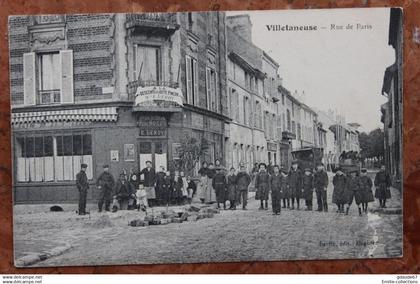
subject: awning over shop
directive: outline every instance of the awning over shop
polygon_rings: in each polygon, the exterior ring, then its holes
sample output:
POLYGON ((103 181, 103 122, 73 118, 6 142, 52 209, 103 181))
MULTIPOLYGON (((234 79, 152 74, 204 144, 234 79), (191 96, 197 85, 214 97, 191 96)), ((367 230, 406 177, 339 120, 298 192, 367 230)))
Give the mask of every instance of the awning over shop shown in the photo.
POLYGON ((61 122, 80 121, 104 121, 115 122, 118 118, 117 107, 104 107, 100 108, 84 108, 76 109, 60 110, 38 111, 22 112, 12 113, 12 125, 17 125, 31 123, 61 122))

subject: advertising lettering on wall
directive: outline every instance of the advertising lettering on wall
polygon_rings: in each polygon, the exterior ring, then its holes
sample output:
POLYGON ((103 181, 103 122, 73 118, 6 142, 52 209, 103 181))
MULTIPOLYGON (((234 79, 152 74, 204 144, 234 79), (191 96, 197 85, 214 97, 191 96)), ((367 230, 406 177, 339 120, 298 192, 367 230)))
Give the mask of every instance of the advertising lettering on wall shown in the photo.
POLYGON ((181 90, 178 88, 174 88, 166 86, 148 86, 144 87, 138 87, 136 92, 133 110, 136 111, 161 111, 176 112, 182 110, 183 102, 183 96, 181 90))

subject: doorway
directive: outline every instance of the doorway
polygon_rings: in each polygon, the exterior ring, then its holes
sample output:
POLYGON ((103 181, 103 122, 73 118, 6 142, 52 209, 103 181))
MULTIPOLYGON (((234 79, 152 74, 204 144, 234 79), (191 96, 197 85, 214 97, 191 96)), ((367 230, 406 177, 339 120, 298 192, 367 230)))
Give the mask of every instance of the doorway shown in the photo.
POLYGON ((168 140, 164 139, 159 140, 139 141, 139 169, 141 170, 146 167, 146 161, 151 161, 153 167, 157 170, 162 166, 167 170, 167 141, 168 140))

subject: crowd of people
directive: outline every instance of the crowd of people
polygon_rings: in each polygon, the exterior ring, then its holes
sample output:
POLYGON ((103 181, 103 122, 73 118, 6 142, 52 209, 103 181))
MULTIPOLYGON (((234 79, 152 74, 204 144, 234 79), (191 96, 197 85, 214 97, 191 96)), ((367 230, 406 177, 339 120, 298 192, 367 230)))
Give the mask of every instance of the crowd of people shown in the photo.
MULTIPOLYGON (((272 210, 274 215, 280 215, 282 207, 291 210, 299 210, 304 206, 307 211, 313 211, 313 196, 315 191, 317 203, 317 211, 328 212, 327 191, 329 183, 329 178, 323 164, 319 163, 314 171, 310 168, 300 169, 297 161, 293 161, 289 171, 276 165, 256 164, 249 174, 244 165, 240 165, 238 170, 233 167, 228 170, 221 164, 220 160, 216 160, 215 164, 203 162, 199 172, 199 179, 195 181, 181 171, 170 172, 161 167, 156 173, 151 161, 146 161, 146 167, 140 171, 122 171, 116 181, 110 172, 108 164, 103 166, 103 172, 97 177, 96 186, 100 191, 98 203, 98 212, 130 209, 145 210, 149 207, 190 204, 194 197, 202 203, 211 204, 216 203, 218 208, 234 210, 241 205, 243 210, 247 210, 249 188, 256 188, 255 198, 260 201, 259 210, 268 210, 268 201, 271 195, 272 210)), ((373 202, 375 196, 379 201, 379 207, 385 208, 387 199, 391 198, 390 188, 391 180, 383 165, 372 182, 365 169, 344 172, 341 168, 336 168, 332 183, 333 187, 332 202, 337 205, 337 212, 348 215, 353 201, 357 204, 359 215, 368 211, 368 203, 373 202), (377 188, 373 195, 373 187, 377 188)), ((76 184, 80 194, 79 205, 79 214, 86 214, 86 197, 89 184, 85 172, 87 165, 82 164, 81 170, 76 179, 76 184)))

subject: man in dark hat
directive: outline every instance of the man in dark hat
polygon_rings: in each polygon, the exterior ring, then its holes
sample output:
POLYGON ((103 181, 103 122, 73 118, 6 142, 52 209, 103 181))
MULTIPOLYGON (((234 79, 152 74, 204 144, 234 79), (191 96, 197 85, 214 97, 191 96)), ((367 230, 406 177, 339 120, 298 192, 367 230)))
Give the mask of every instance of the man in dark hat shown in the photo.
POLYGON ((82 165, 81 163, 81 168, 80 172, 76 175, 76 185, 79 192, 79 196, 78 213, 80 215, 85 215, 86 213, 86 208, 87 190, 89 189, 89 185, 86 173, 87 166, 88 165, 83 163, 82 165))
POLYGON ((131 207, 136 198, 135 193, 132 188, 130 182, 128 181, 127 174, 125 170, 123 170, 120 174, 120 176, 116 183, 115 194, 115 199, 118 200, 119 204, 119 208, 123 210, 127 210, 130 205, 131 207))
POLYGON ((326 212, 328 211, 327 198, 327 190, 329 179, 328 181, 328 176, 325 170, 324 169, 324 165, 321 163, 317 165, 317 170, 315 174, 314 175, 314 185, 316 193, 317 199, 318 208, 317 208, 320 212, 324 210, 326 212))
POLYGON ((115 183, 114 177, 109 172, 109 168, 108 164, 103 166, 103 171, 98 178, 96 184, 100 192, 98 206, 98 212, 102 212, 103 205, 105 202, 105 211, 110 211, 110 206, 112 199, 112 191, 114 187, 115 183))
POLYGON ((298 167, 298 163, 295 159, 292 163, 292 167, 289 172, 288 177, 288 182, 290 190, 292 203, 291 205, 291 209, 294 209, 295 199, 297 204, 297 209, 301 208, 300 207, 300 199, 302 196, 302 174, 299 168, 298 167))
POLYGON ((391 179, 389 175, 386 171, 385 169, 385 165, 382 165, 380 171, 376 174, 374 182, 374 184, 376 188, 375 193, 375 198, 379 199, 380 208, 386 208, 386 199, 387 199, 391 198, 391 194, 390 190, 391 184, 391 179))
POLYGON ((269 187, 269 182, 270 176, 267 171, 266 168, 266 164, 264 163, 260 163, 259 166, 259 171, 257 175, 256 176, 255 182, 256 192, 256 197, 255 195, 256 200, 260 200, 260 206, 259 210, 268 210, 268 206, 269 192, 270 188, 269 187))

